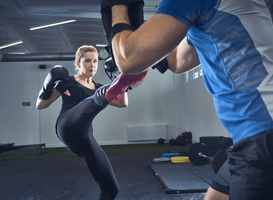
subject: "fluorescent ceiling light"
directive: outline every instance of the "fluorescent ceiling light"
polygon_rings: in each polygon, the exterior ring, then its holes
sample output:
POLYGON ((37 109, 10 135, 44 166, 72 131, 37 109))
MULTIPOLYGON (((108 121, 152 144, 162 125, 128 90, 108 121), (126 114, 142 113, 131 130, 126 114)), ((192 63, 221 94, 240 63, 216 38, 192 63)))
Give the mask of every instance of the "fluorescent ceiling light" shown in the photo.
POLYGON ((23 53, 17 52, 19 53, 13 52, 9 53, 10 54, 26 54, 28 53, 23 53))
POLYGON ((23 41, 18 41, 11 43, 1 46, 0 45, 0 49, 2 49, 12 46, 17 45, 23 43, 23 41))
POLYGON ((36 26, 38 27, 31 27, 30 30, 35 30, 49 27, 59 25, 69 23, 77 21, 75 20, 69 20, 67 21, 59 22, 51 24, 36 26))
POLYGON ((108 45, 106 44, 96 44, 97 47, 106 47, 108 45))

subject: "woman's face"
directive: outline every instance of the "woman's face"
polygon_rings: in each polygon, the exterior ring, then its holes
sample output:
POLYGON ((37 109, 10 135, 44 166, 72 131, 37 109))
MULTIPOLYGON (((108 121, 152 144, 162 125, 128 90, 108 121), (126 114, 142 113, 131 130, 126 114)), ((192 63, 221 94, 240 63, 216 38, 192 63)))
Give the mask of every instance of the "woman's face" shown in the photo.
POLYGON ((78 66, 80 70, 80 74, 81 74, 85 75, 89 77, 93 77, 96 74, 98 66, 98 54, 94 52, 86 52, 82 58, 81 57, 80 62, 77 62, 77 66, 78 66))

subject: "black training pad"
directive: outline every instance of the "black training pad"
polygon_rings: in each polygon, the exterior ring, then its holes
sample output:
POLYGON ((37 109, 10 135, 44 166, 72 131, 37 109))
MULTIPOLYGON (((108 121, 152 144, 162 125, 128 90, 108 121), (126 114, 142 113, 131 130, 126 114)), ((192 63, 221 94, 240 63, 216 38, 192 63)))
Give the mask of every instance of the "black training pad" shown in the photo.
POLYGON ((211 162, 201 166, 197 166, 191 163, 173 163, 170 162, 166 163, 154 163, 150 165, 150 167, 161 183, 164 188, 166 193, 170 194, 177 193, 191 193, 206 192, 210 184, 212 179, 215 175, 213 171, 211 162))

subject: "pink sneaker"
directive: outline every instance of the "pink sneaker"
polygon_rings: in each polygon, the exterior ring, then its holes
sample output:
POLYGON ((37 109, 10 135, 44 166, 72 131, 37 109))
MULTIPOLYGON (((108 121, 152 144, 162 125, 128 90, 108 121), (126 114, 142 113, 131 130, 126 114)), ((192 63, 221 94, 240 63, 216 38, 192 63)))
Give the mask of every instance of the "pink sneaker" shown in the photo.
POLYGON ((142 73, 130 75, 120 74, 114 81, 109 88, 106 93, 105 97, 107 101, 111 103, 115 103, 117 101, 123 96, 125 92, 128 87, 137 85, 141 83, 144 79, 148 72, 148 70, 147 70, 143 72, 142 73))

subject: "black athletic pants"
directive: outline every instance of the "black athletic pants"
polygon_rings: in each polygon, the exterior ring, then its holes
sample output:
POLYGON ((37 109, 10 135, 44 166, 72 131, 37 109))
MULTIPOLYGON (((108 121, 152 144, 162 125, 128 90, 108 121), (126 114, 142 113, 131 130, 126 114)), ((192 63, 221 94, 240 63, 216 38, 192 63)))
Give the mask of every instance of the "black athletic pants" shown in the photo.
POLYGON ((96 115, 101 111, 109 104, 105 98, 105 92, 100 92, 110 85, 106 85, 98 89, 95 94, 87 98, 74 107, 66 111, 58 118, 56 126, 56 130, 57 134, 60 139, 66 146, 68 150, 77 155, 82 159, 89 171, 92 175, 100 187, 101 191, 106 191, 111 197, 111 199, 115 199, 117 195, 119 187, 117 181, 110 163, 107 156, 94 138, 93 133, 92 122, 96 115))

